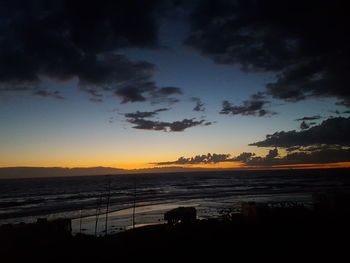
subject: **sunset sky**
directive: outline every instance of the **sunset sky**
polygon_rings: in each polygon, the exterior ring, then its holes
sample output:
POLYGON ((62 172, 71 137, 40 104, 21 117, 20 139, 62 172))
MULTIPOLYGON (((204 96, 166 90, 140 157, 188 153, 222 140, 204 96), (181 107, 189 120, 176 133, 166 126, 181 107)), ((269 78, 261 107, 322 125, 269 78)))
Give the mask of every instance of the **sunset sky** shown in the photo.
POLYGON ((259 1, 255 0, 151 1, 132 0, 124 1, 9 1, 0 2, 0 167, 25 166, 54 167, 80 167, 101 166, 131 169, 172 166, 225 168, 232 167, 269 167, 277 165, 298 166, 350 166, 350 91, 348 82, 350 45, 349 18, 344 1, 259 1))

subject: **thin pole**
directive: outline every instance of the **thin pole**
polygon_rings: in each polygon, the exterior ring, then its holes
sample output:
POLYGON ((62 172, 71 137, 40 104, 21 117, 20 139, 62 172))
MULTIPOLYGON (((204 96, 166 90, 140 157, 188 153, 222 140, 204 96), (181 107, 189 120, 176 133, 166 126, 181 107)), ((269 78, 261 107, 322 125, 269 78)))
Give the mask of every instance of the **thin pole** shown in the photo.
POLYGON ((111 179, 109 177, 108 184, 108 189, 107 202, 106 209, 105 224, 105 236, 107 236, 108 222, 109 205, 110 201, 111 184, 111 179))
POLYGON ((133 230, 135 227, 135 219, 136 203, 136 180, 135 178, 134 185, 134 194, 133 209, 133 221, 132 219, 133 223, 133 230))
POLYGON ((79 231, 81 235, 82 229, 82 207, 80 210, 80 224, 79 231))
POLYGON ((95 229, 95 236, 97 236, 97 230, 99 215, 100 211, 100 207, 102 200, 102 194, 101 192, 100 196, 98 204, 97 203, 96 214, 95 229))

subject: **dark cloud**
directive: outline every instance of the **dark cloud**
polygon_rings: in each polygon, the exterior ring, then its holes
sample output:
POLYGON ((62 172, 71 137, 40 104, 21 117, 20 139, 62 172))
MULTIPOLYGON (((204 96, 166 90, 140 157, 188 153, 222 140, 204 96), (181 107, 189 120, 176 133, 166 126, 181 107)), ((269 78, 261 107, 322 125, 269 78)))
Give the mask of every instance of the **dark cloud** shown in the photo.
POLYGON ((266 156, 265 158, 267 159, 271 159, 274 158, 278 156, 278 149, 271 149, 273 150, 269 150, 269 152, 266 156))
POLYGON ((201 164, 214 163, 223 162, 227 161, 230 155, 228 154, 213 154, 209 153, 205 155, 199 155, 192 157, 188 158, 182 157, 178 158, 176 161, 162 162, 154 163, 152 164, 159 165, 172 165, 177 164, 181 165, 192 164, 201 164))
POLYGON ((267 135, 265 140, 250 144, 251 145, 261 147, 278 147, 287 148, 296 146, 300 146, 325 145, 333 146, 331 145, 350 146, 350 117, 348 118, 339 117, 325 120, 320 124, 312 127, 306 130, 298 131, 286 131, 277 132, 271 135, 267 135))
POLYGON ((307 164, 335 163, 340 162, 350 162, 350 148, 342 148, 340 147, 332 149, 324 147, 313 147, 315 148, 299 152, 300 148, 296 148, 297 151, 285 154, 285 156, 279 157, 278 148, 271 149, 266 156, 257 156, 253 153, 245 152, 235 157, 231 157, 230 154, 215 154, 199 155, 189 158, 181 157, 174 161, 153 163, 151 164, 160 165, 184 165, 203 164, 225 162, 241 162, 247 166, 265 166, 284 165, 307 164))
POLYGON ((309 152, 297 152, 289 153, 283 157, 279 158, 256 157, 250 159, 245 162, 246 165, 251 166, 281 165, 304 164, 314 164, 329 163, 346 162, 350 162, 350 149, 323 149, 321 150, 317 150, 309 152))
POLYGON ((127 123, 128 122, 135 125, 135 126, 131 127, 135 129, 149 130, 162 131, 166 131, 166 127, 167 129, 169 127, 169 123, 151 120, 147 120, 142 118, 130 118, 132 119, 127 119, 127 123))
POLYGON ((201 125, 202 126, 208 126, 212 124, 213 123, 203 120, 197 121, 194 119, 183 119, 182 121, 178 121, 172 122, 167 124, 169 128, 170 131, 183 131, 188 128, 197 126, 201 125))
POLYGON ((270 104, 270 102, 265 100, 265 96, 260 92, 256 94, 253 94, 250 99, 251 100, 247 100, 243 101, 243 105, 239 106, 235 106, 233 105, 228 101, 223 101, 222 108, 222 109, 219 114, 235 115, 254 116, 262 117, 263 116, 270 116, 276 114, 275 112, 272 112, 266 109, 266 105, 270 104))
POLYGON ((182 93, 181 89, 176 87, 163 87, 153 92, 153 96, 155 97, 159 97, 175 95, 181 95, 182 93))
POLYGON ((181 132, 185 130, 186 129, 197 126, 206 126, 211 125, 211 122, 207 122, 204 120, 197 121, 193 119, 184 119, 181 121, 168 122, 158 121, 148 120, 141 118, 131 118, 126 120, 128 121, 128 122, 136 125, 132 127, 136 129, 151 130, 159 131, 176 132, 181 132))
POLYGON ((315 115, 317 116, 305 117, 304 117, 294 120, 297 121, 306 121, 317 120, 323 118, 319 115, 315 115))
POLYGON ((195 108, 194 106, 193 111, 197 111, 197 112, 201 111, 205 111, 205 109, 204 105, 205 105, 201 100, 201 99, 196 97, 192 97, 191 100, 192 102, 196 103, 195 108))
POLYGON ((123 115, 127 118, 139 119, 140 118, 150 118, 154 117, 160 112, 171 110, 168 108, 161 108, 153 111, 143 112, 137 111, 133 113, 127 113, 123 115))
POLYGON ((181 89, 177 87, 162 87, 157 89, 156 89, 150 93, 151 97, 150 100, 152 104, 163 103, 173 104, 174 103, 179 102, 179 99, 171 96, 182 95, 183 93, 181 89))
POLYGON ((302 123, 300 125, 300 129, 304 130, 309 128, 311 126, 309 124, 304 121, 302 121, 302 123))
POLYGON ((245 162, 246 162, 250 159, 252 159, 250 158, 256 155, 253 153, 248 152, 244 152, 239 155, 233 158, 229 159, 229 161, 245 162))
POLYGON ((141 83, 133 83, 129 86, 118 88, 114 93, 122 99, 122 103, 135 102, 143 102, 147 100, 154 104, 161 103, 165 102, 171 104, 175 103, 179 101, 177 98, 172 97, 172 95, 176 95, 181 94, 181 88, 175 88, 179 91, 172 93, 163 93, 162 90, 164 88, 158 88, 153 81, 141 83))
POLYGON ((278 155, 278 149, 272 149, 271 151, 270 149, 267 155, 263 157, 257 156, 256 157, 254 153, 246 156, 248 157, 243 160, 240 160, 244 163, 249 166, 250 165, 273 165, 276 159, 280 159, 275 157, 279 156, 278 155))
POLYGON ((37 90, 33 92, 33 95, 44 97, 52 97, 58 99, 64 99, 64 97, 60 95, 60 92, 58 91, 51 92, 44 90, 37 90))
POLYGON ((135 62, 122 55, 116 54, 120 49, 133 47, 144 48, 159 48, 155 10, 157 9, 158 1, 138 1, 134 0, 120 1, 70 1, 66 0, 50 1, 11 1, 1 1, 0 20, 0 90, 21 91, 23 86, 33 91, 34 95, 55 97, 60 98, 56 93, 45 93, 37 90, 42 82, 43 77, 61 81, 78 79, 80 89, 91 95, 94 100, 101 99, 104 95, 111 96, 119 96, 123 103, 149 100, 159 102, 177 102, 169 96, 181 94, 181 89, 174 87, 158 87, 152 80, 154 65, 141 61, 135 62))
POLYGON ((246 162, 252 158, 255 154, 253 153, 245 152, 235 157, 231 157, 231 155, 229 154, 220 154, 212 153, 214 154, 209 153, 205 155, 197 155, 193 157, 185 158, 186 157, 181 157, 174 161, 164 162, 153 163, 153 164, 160 165, 172 165, 177 164, 181 165, 192 164, 207 164, 211 163, 228 162, 246 162))
POLYGON ((136 129, 151 130, 159 131, 176 132, 181 132, 189 128, 197 126, 207 126, 213 123, 203 120, 198 121, 194 119, 184 119, 180 121, 168 122, 156 120, 151 120, 148 118, 153 118, 157 116, 161 112, 171 110, 168 108, 161 108, 156 110, 143 112, 137 111, 133 113, 127 113, 123 115, 127 118, 126 121, 136 126, 131 127, 136 129))
POLYGON ((276 81, 266 84, 267 91, 272 97, 289 101, 296 101, 312 97, 336 97, 341 105, 350 106, 350 91, 348 87, 348 70, 350 66, 350 28, 344 25, 349 24, 347 1, 343 0, 330 1, 324 0, 299 1, 289 0, 285 1, 273 0, 266 1, 260 0, 239 0, 235 1, 225 0, 220 1, 212 0, 199 1, 191 15, 192 31, 185 43, 200 51, 204 55, 221 64, 240 64, 243 71, 256 72, 277 72, 276 81))
POLYGON ((109 53, 109 54, 100 55, 96 63, 89 64, 83 73, 83 75, 79 75, 79 84, 83 90, 93 96, 101 97, 103 93, 113 94, 121 98, 123 103, 149 101, 153 103, 160 103, 164 102, 173 103, 178 101, 178 99, 171 97, 175 95, 181 95, 182 93, 181 89, 176 87, 158 87, 154 81, 152 81, 152 75, 155 69, 154 65, 144 61, 134 62, 129 60, 126 56, 109 53))

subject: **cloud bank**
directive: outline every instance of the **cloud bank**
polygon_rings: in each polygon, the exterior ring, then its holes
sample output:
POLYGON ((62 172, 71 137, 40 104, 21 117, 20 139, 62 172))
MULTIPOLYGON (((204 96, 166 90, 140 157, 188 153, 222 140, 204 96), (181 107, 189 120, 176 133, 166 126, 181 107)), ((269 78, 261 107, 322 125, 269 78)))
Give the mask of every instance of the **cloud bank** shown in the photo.
POLYGON ((181 157, 174 161, 160 162, 152 163, 152 164, 161 166, 166 165, 191 165, 210 164, 224 162, 238 162, 243 163, 245 167, 258 166, 269 166, 284 165, 307 164, 323 164, 327 163, 350 162, 350 149, 343 149, 323 149, 312 151, 300 151, 289 153, 287 155, 280 157, 277 149, 270 150, 266 156, 257 156, 253 153, 248 152, 242 153, 235 157, 230 157, 230 154, 215 154, 199 155, 192 157, 184 158, 186 157, 181 157))
POLYGON ((297 101, 312 97, 333 97, 338 99, 338 104, 350 107, 350 91, 348 87, 348 70, 350 66, 350 27, 342 26, 350 23, 347 9, 347 1, 321 1, 317 0, 305 1, 288 0, 284 1, 274 0, 269 1, 259 0, 239 0, 235 1, 225 0, 221 1, 211 0, 199 1, 190 18, 192 27, 191 32, 185 43, 197 50, 203 55, 220 64, 239 64, 244 72, 276 72, 276 80, 266 84, 266 90, 268 94, 275 98, 287 101, 297 101))
POLYGON ((152 79, 155 68, 153 64, 143 61, 131 61, 127 56, 116 53, 123 48, 159 48, 159 42, 155 11, 159 1, 137 1, 133 0, 121 1, 69 1, 65 0, 49 1, 14 1, 6 0, 1 2, 0 19, 0 92, 14 92, 25 91, 37 96, 62 98, 59 90, 49 90, 43 86, 43 79, 48 78, 60 82, 76 79, 81 90, 91 95, 91 101, 102 101, 104 96, 116 96, 120 98, 122 103, 150 101, 154 103, 165 102, 175 103, 177 99, 172 96, 181 94, 180 88, 174 87, 159 87, 152 79))
POLYGON ((298 146, 303 146, 301 147, 316 145, 323 145, 334 146, 338 145, 343 146, 350 146, 350 118, 337 117, 339 118, 331 118, 324 121, 320 124, 316 126, 310 128, 306 130, 298 131, 284 131, 276 132, 271 135, 267 135, 265 140, 259 141, 248 145, 254 146, 263 147, 277 147, 286 148, 298 146))
POLYGON ((286 131, 277 132, 271 135, 267 135, 265 140, 249 144, 252 146, 272 148, 265 156, 257 156, 253 153, 245 152, 233 157, 229 154, 216 154, 198 155, 194 157, 180 157, 178 160, 166 162, 153 163, 159 165, 184 165, 203 164, 225 162, 240 162, 247 166, 256 166, 306 164, 336 163, 339 162, 350 162, 350 118, 337 117, 328 119, 317 125, 300 131, 286 131), (278 147, 286 150, 287 154, 283 156, 279 155, 278 147))

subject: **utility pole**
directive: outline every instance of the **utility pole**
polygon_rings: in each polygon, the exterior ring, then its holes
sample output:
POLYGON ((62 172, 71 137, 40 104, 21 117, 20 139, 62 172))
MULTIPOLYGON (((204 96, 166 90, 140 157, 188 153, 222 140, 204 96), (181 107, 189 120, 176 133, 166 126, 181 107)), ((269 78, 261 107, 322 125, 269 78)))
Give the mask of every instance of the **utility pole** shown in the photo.
POLYGON ((107 192, 108 190, 107 199, 106 209, 105 222, 105 236, 107 236, 108 230, 108 219, 109 207, 110 201, 111 185, 111 180, 109 177, 108 183, 108 187, 107 192))
POLYGON ((97 204, 96 210, 96 214, 95 227, 95 236, 97 236, 97 232, 98 222, 100 212, 100 208, 102 201, 102 192, 101 192, 99 200, 97 204))
POLYGON ((133 214, 132 218, 133 224, 133 230, 135 227, 135 219, 136 203, 136 179, 135 177, 134 186, 134 193, 133 208, 133 214))
POLYGON ((80 215, 79 230, 80 235, 82 231, 82 212, 83 206, 80 210, 80 215))

